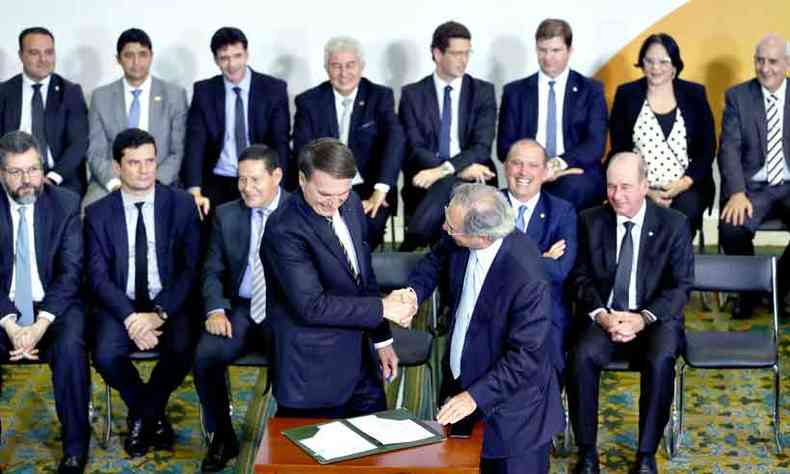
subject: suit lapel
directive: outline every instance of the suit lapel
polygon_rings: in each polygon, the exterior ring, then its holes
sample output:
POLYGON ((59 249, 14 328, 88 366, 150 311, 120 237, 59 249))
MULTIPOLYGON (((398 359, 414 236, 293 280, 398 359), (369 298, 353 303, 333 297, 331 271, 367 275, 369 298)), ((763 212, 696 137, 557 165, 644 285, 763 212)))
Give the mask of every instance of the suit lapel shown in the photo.
POLYGON ((751 83, 750 89, 754 103, 758 106, 754 108, 753 116, 761 151, 762 156, 766 156, 767 152, 767 123, 765 103, 762 93, 761 87, 756 78, 751 83))
POLYGON ((563 101, 563 116, 562 131, 563 137, 567 139, 570 133, 570 121, 573 114, 569 111, 575 110, 577 95, 578 97, 578 83, 575 71, 570 70, 567 78, 565 89, 565 93, 563 101))
POLYGON ((357 259, 357 264, 360 276, 362 281, 366 281, 368 270, 365 262, 367 261, 364 257, 364 250, 362 244, 364 239, 360 225, 361 219, 355 217, 351 215, 354 211, 346 203, 341 209, 341 213, 348 228, 351 235, 352 240, 357 259))
POLYGON ((10 81, 9 89, 13 92, 8 95, 8 107, 6 107, 6 116, 4 117, 6 130, 16 130, 21 128, 21 119, 22 101, 23 91, 22 93, 23 82, 21 74, 11 79, 10 81))
POLYGON ((351 148, 355 137, 354 131, 360 127, 360 121, 365 114, 364 114, 367 101, 368 88, 363 79, 359 84, 357 94, 352 109, 351 116, 349 122, 348 145, 351 148))
POLYGON ((129 270, 128 265, 129 253, 128 249, 129 241, 129 237, 127 234, 127 230, 125 212, 120 191, 116 191, 109 196, 111 196, 111 212, 110 216, 106 216, 109 221, 109 231, 111 235, 110 240, 115 247, 115 253, 118 257, 117 261, 120 263, 120 281, 124 289, 128 280, 129 270))
POLYGON ((232 232, 230 238, 234 241, 240 242, 240 245, 232 245, 228 248, 232 253, 231 258, 231 267, 240 269, 238 273, 239 277, 238 281, 234 282, 234 287, 238 290, 241 284, 247 264, 247 260, 249 255, 249 245, 251 237, 251 210, 246 206, 242 200, 238 200, 238 204, 235 208, 237 211, 231 222, 235 224, 232 232))
POLYGON ((438 100, 432 74, 422 80, 423 110, 428 112, 428 122, 431 130, 431 134, 438 137, 438 131, 441 119, 439 112, 438 100))
POLYGON ((56 142, 56 120, 57 112, 60 108, 62 100, 63 88, 62 82, 59 76, 55 74, 51 74, 47 94, 45 109, 45 133, 49 149, 52 150, 52 144, 56 142))
POLYGON ((458 138, 460 147, 463 149, 466 145, 465 141, 466 133, 466 128, 469 121, 468 119, 472 105, 471 103, 473 94, 471 90, 472 79, 466 73, 463 77, 461 89, 459 96, 458 138))
MULTIPOLYGON (((329 251, 333 254, 340 264, 346 271, 351 278, 352 276, 345 255, 335 234, 330 224, 326 218, 315 213, 310 207, 304 199, 303 195, 300 193, 300 207, 307 221, 308 226, 312 228, 320 240, 329 251)), ((348 220, 346 223, 349 226, 348 220)), ((351 232, 350 226, 349 231, 351 232)))
POLYGON ((617 258, 617 222, 614 210, 609 206, 607 206, 606 221, 598 230, 603 237, 604 253, 605 267, 607 271, 607 274, 612 275, 612 282, 616 272, 617 258))
POLYGON ((642 230, 640 234, 639 257, 638 255, 636 282, 636 297, 637 305, 641 306, 642 299, 646 281, 646 276, 648 267, 653 251, 653 245, 656 233, 660 230, 658 224, 654 205, 648 200, 646 203, 646 211, 642 230))
POLYGON ((450 304, 452 321, 453 319, 453 327, 455 323, 455 317, 463 290, 463 286, 465 278, 466 269, 470 255, 470 249, 464 248, 459 251, 453 252, 452 257, 450 277, 451 299, 450 304))
POLYGON ((258 78, 255 72, 249 67, 249 73, 251 74, 250 83, 249 102, 247 105, 247 121, 246 126, 247 136, 250 143, 256 143, 260 138, 256 136, 255 132, 262 129, 262 123, 265 119, 264 115, 259 107, 266 102, 266 98, 260 88, 258 82, 258 78))
POLYGON ((327 83, 327 87, 323 88, 320 98, 321 104, 321 111, 327 119, 329 126, 331 136, 339 139, 339 125, 337 119, 337 113, 335 105, 334 95, 332 87, 330 83, 327 83))
POLYGON ((157 185, 155 189, 154 206, 154 220, 157 263, 160 277, 164 285, 169 271, 166 265, 169 239, 171 229, 169 225, 173 220, 171 217, 173 211, 169 193, 165 192, 163 186, 157 185))
MULTIPOLYGON (((226 126, 225 107, 225 88, 222 74, 213 82, 214 92, 212 95, 214 99, 214 104, 216 117, 219 128, 218 132, 219 134, 218 139, 222 141, 226 126)), ((252 89, 250 92, 250 96, 252 96, 252 89)))
POLYGON ((527 226, 526 233, 533 242, 540 247, 546 227, 546 200, 545 196, 542 192, 533 212, 527 226))
POLYGON ((535 104, 535 106, 529 106, 525 107, 527 116, 525 122, 531 127, 527 132, 527 137, 536 137, 537 135, 539 117, 538 116, 539 103, 538 84, 538 75, 536 74, 527 80, 527 88, 526 93, 527 104, 535 104))
POLYGON ((126 110, 125 92, 124 90, 123 79, 119 79, 112 87, 112 102, 111 107, 113 107, 113 111, 112 116, 116 123, 116 130, 125 130, 128 125, 128 118, 126 110))
POLYGON ((51 228, 54 222, 50 219, 46 219, 49 207, 48 196, 46 190, 37 201, 34 207, 35 211, 34 220, 35 248, 37 267, 39 271, 42 284, 48 280, 46 273, 49 269, 49 265, 45 265, 45 259, 46 252, 50 247, 49 237, 51 234, 51 228))
MULTIPOLYGON (((164 111, 164 106, 162 98, 162 89, 160 81, 156 78, 152 77, 149 94, 148 111, 148 131, 155 137, 161 136, 160 131, 163 125, 162 120, 165 116, 164 111)), ((166 156, 166 153, 159 153, 160 156, 166 156)))

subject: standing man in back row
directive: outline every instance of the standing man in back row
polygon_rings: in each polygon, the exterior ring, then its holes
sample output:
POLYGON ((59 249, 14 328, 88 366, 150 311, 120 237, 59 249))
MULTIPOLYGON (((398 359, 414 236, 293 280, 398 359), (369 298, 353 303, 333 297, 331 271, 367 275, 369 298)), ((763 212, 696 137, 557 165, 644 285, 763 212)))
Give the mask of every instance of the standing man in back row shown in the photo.
MULTIPOLYGON (((210 209, 240 197, 237 185, 238 171, 238 156, 249 144, 264 144, 276 150, 285 166, 289 155, 290 116, 286 82, 255 71, 248 66, 248 40, 240 29, 233 27, 223 27, 216 31, 211 40, 211 49, 215 62, 223 74, 195 83, 192 101, 188 112, 186 149, 182 169, 182 178, 184 186, 193 196, 202 214, 207 215, 210 209)), ((289 170, 283 165, 283 173, 288 176, 289 170)))
POLYGON ((472 53, 471 34, 467 27, 451 20, 441 25, 435 30, 430 48, 436 71, 418 82, 404 86, 398 111, 406 136, 406 156, 404 164, 404 187, 402 193, 408 226, 400 251, 409 251, 431 244, 440 238, 445 206, 449 201, 452 189, 459 181, 484 182, 496 185, 495 168, 490 156, 496 125, 496 102, 493 84, 465 74, 472 53))
POLYGON ((504 163, 513 143, 523 138, 534 139, 545 148, 549 163, 549 178, 559 173, 565 175, 545 185, 545 189, 552 194, 572 203, 577 211, 601 204, 604 198, 604 181, 602 160, 606 143, 607 113, 603 85, 570 69, 568 65, 572 52, 572 29, 564 19, 546 19, 540 23, 535 34, 537 56, 540 70, 529 77, 509 83, 504 87, 500 112, 497 145, 499 159, 504 163), (569 169, 584 174, 567 174, 569 169))
POLYGON ((123 70, 122 78, 98 88, 92 94, 89 114, 90 132, 90 143, 88 151, 88 165, 92 176, 82 206, 88 205, 120 187, 120 179, 113 172, 112 144, 117 134, 128 128, 140 128, 154 135, 157 145, 157 180, 166 185, 172 185, 178 181, 183 156, 187 106, 186 91, 176 84, 166 82, 150 74, 153 55, 152 41, 145 31, 133 27, 123 32, 118 39, 116 60, 123 70))

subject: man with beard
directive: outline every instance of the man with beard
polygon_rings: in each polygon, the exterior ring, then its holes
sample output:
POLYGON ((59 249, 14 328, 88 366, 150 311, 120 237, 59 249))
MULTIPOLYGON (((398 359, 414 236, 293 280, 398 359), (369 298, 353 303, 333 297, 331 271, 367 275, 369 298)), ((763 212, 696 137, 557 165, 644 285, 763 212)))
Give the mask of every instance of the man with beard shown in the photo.
POLYGON ((63 442, 64 456, 58 468, 58 473, 80 473, 84 471, 88 453, 90 432, 88 416, 89 390, 89 371, 84 338, 84 311, 78 296, 81 279, 83 249, 79 215, 80 208, 79 197, 70 191, 45 184, 42 154, 34 136, 17 130, 0 138, 0 176, 5 195, 0 201, 0 289, 0 327, 0 357, 11 360, 46 360, 51 366, 57 415, 63 426, 63 442))

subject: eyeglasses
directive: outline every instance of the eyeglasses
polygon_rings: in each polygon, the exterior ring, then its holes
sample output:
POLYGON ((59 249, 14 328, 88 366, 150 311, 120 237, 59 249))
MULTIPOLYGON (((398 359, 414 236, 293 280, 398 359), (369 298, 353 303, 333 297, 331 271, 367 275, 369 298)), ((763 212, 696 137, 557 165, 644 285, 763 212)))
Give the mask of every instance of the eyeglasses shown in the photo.
POLYGON ((25 170, 17 168, 5 168, 5 173, 9 176, 15 179, 19 179, 24 175, 31 179, 37 178, 41 176, 44 170, 40 167, 32 167, 25 170))
POLYGON ((643 60, 643 65, 647 67, 656 66, 665 67, 673 65, 671 59, 667 58, 652 58, 644 57, 643 60))

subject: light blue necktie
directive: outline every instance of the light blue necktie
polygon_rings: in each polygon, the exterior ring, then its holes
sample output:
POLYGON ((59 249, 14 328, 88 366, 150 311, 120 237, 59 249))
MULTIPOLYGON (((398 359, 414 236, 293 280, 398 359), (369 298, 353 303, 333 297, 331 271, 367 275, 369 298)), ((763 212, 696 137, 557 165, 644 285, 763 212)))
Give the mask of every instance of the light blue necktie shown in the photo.
POLYGON ((20 312, 20 317, 16 323, 22 326, 28 326, 32 324, 34 319, 33 308, 31 269, 29 257, 29 239, 25 206, 19 207, 19 222, 17 236, 15 263, 15 305, 20 312))
POLYGON ((455 315, 456 317, 451 343, 450 352, 450 366, 453 377, 456 379, 460 376, 461 370, 461 359, 466 335, 475 305, 476 296, 476 291, 478 284, 480 268, 479 261, 474 253, 470 251, 468 270, 465 275, 465 280, 459 305, 455 315))
POLYGON ((128 128, 138 128, 140 119, 140 105, 139 96, 142 90, 136 89, 131 91, 133 98, 130 108, 128 119, 128 128))
POLYGON ((555 81, 549 81, 550 90, 548 96, 546 127, 546 144, 545 148, 546 154, 549 159, 556 157, 556 136, 557 130, 556 108, 555 81))
POLYGON ((529 207, 525 205, 521 205, 519 208, 518 215, 516 221, 516 226, 521 233, 526 233, 527 224, 525 220, 525 214, 528 208, 529 207))

